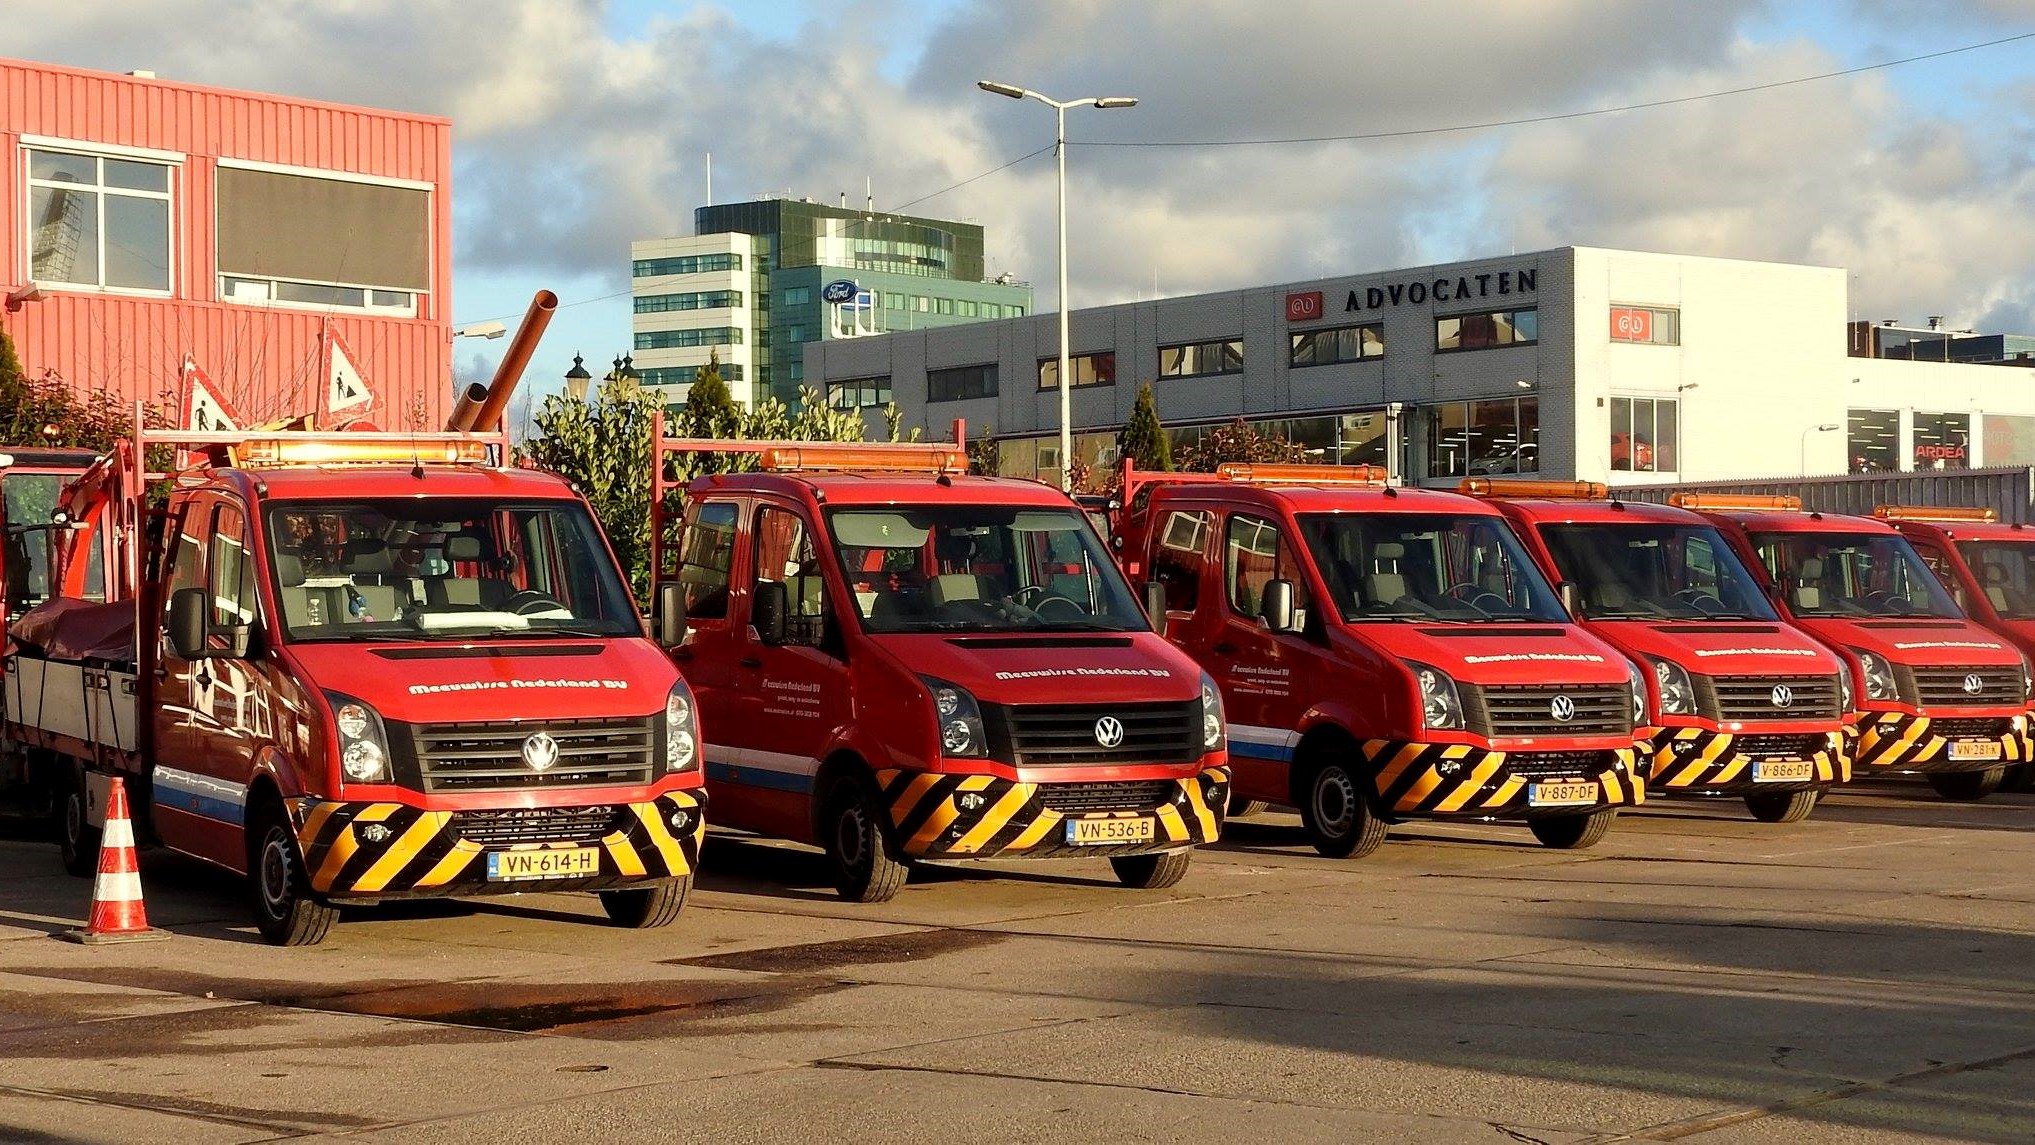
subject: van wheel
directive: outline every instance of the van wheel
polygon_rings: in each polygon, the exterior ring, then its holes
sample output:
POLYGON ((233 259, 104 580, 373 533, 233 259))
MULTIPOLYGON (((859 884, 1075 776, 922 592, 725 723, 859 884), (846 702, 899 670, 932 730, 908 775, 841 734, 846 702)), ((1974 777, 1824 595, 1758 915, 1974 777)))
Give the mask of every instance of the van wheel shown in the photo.
POLYGON ((1815 788, 1791 792, 1744 795, 1744 801, 1754 818, 1763 822, 1778 823, 1794 823, 1806 819, 1811 813, 1819 800, 1819 793, 1815 788))
POLYGON ((1137 889, 1153 890, 1171 887, 1180 882, 1189 869, 1192 856, 1191 848, 1159 854, 1122 856, 1110 858, 1110 863, 1119 881, 1125 886, 1137 889))
POLYGON ((249 823, 250 855, 250 886, 257 926, 266 941, 278 946, 310 946, 324 940, 338 916, 337 909, 314 898, 300 854, 298 842, 281 807, 272 799, 259 803, 249 823))
POLYGON ((1999 790, 2006 792, 2024 792, 2035 788, 2035 764, 2024 763, 2007 769, 1999 790))
POLYGON ((1318 766, 1311 774, 1301 809, 1303 823, 1316 850, 1323 856, 1333 858, 1362 858, 1374 852, 1386 839, 1390 827, 1376 815, 1360 780, 1341 763, 1329 762, 1318 766))
POLYGON ((1227 818, 1239 818, 1253 816, 1263 813, 1268 810, 1269 804, 1262 800, 1247 800, 1239 804, 1227 813, 1227 818))
POLYGON ((1543 846, 1556 849, 1585 849, 1601 841, 1609 831, 1617 815, 1617 808, 1604 808, 1586 814, 1532 817, 1527 824, 1535 837, 1543 846))
POLYGON ((1968 802, 1982 800, 1999 789, 2005 777, 2006 768, 2002 765, 1976 771, 1942 772, 1927 773, 1926 779, 1938 795, 1947 800, 1968 802))
POLYGON ((83 772, 76 768, 66 768, 70 776, 56 806, 57 829, 61 861, 65 871, 73 876, 88 877, 95 875, 98 870, 102 831, 89 825, 88 790, 83 772))
POLYGON ((665 880, 649 887, 597 892, 603 909, 613 923, 621 927, 635 929, 652 929, 667 926, 678 918, 688 897, 693 877, 687 876, 665 880))
POLYGON ((894 898, 905 883, 909 872, 894 850, 885 823, 885 813, 874 790, 866 783, 854 778, 837 782, 829 798, 824 818, 824 844, 835 870, 837 890, 846 900, 862 903, 882 903, 894 898))

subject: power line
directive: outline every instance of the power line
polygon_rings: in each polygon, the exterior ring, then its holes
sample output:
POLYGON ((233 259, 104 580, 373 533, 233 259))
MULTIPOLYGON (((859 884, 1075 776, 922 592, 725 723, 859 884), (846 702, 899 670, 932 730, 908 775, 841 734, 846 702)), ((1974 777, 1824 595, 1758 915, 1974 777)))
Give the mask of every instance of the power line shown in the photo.
POLYGON ((1611 107, 1439 127, 1322 136, 1227 140, 1069 141, 1070 146, 1097 147, 1214 147, 1257 146, 1394 139, 1477 131, 1580 119, 1677 105, 1737 95, 1761 92, 1860 74, 1984 49, 2035 38, 2035 32, 2029 32, 1902 58, 1812 75, 1691 95, 1653 100, 1611 107))

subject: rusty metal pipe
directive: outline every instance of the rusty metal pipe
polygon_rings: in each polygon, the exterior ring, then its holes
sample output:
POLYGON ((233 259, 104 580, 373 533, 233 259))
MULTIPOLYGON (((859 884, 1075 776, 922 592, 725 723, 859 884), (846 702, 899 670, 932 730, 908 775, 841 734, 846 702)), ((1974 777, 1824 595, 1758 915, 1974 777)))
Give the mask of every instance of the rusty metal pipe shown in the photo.
POLYGON ((511 398, 545 329, 555 313, 558 303, 556 295, 548 290, 538 290, 488 387, 486 399, 473 416, 473 424, 466 428, 479 432, 493 432, 499 426, 511 398))
POLYGON ((462 388, 456 399, 445 428, 449 431, 471 431, 476 421, 476 416, 488 397, 488 387, 485 383, 471 382, 462 388))

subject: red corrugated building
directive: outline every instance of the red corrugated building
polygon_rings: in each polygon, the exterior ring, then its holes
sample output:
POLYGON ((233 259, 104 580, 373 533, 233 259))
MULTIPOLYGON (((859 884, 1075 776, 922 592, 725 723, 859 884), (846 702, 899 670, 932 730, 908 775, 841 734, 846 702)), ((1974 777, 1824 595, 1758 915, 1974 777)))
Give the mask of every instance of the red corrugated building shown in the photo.
POLYGON ((447 414, 450 386, 450 122, 442 119, 0 58, 0 278, 7 300, 0 319, 32 376, 51 368, 81 391, 103 389, 152 402, 174 394, 187 353, 250 420, 312 411, 322 394, 321 333, 330 323, 380 398, 374 420, 388 428, 437 427, 447 414))

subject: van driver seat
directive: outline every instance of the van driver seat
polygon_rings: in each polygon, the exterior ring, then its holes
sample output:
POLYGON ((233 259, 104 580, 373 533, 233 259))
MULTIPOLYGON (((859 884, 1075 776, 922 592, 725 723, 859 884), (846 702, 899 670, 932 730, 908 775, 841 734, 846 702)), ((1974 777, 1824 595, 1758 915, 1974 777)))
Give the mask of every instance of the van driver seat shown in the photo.
POLYGON ((1792 598, 1795 607, 1804 610, 1816 610, 1822 607, 1822 583, 1825 573, 1824 561, 1818 558, 1805 558, 1800 563, 1796 572, 1792 598))

